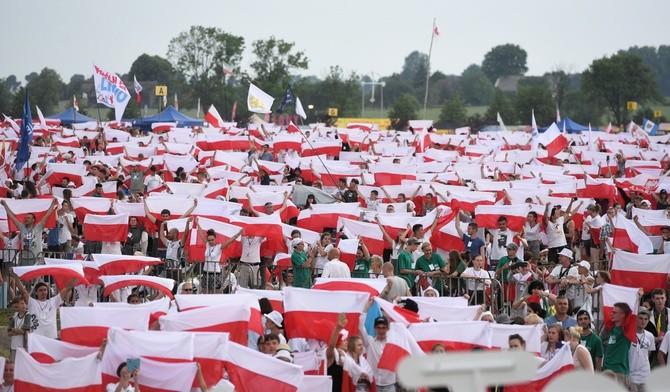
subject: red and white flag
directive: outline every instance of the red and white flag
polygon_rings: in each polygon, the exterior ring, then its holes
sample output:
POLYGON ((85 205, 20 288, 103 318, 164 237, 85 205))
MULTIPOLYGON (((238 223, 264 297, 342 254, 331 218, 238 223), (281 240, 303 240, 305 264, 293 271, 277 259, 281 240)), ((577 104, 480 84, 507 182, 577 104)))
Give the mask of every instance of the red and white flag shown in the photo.
POLYGON ((158 277, 141 275, 115 275, 113 276, 100 276, 100 279, 105 286, 103 293, 106 297, 109 295, 115 290, 125 287, 138 285, 153 288, 163 293, 170 298, 173 298, 172 290, 176 281, 172 279, 158 277))
POLYGON ((27 336, 27 351, 34 359, 41 363, 52 363, 61 361, 67 358, 81 358, 98 352, 100 347, 89 347, 65 342, 61 340, 49 338, 39 334, 29 333, 27 336))
POLYGON ((82 223, 87 215, 108 215, 109 211, 112 206, 112 201, 111 199, 96 197, 73 197, 71 199, 72 207, 78 220, 82 223))
MULTIPOLYGON (((224 378, 225 370, 226 353, 228 349, 228 334, 224 333, 198 332, 194 332, 194 361, 200 364, 204 380, 206 385, 211 388, 224 378)), ((197 376, 193 381, 192 388, 199 388, 200 384, 197 376)))
POLYGON ((540 134, 537 138, 538 143, 543 145, 547 151, 548 156, 552 157, 556 155, 569 145, 568 141, 565 135, 563 135, 557 125, 554 122, 544 133, 540 134))
POLYGON ((147 330, 151 311, 146 308, 112 308, 90 307, 62 307, 60 310, 61 332, 60 337, 62 341, 74 344, 91 347, 100 347, 102 342, 107 336, 108 329, 111 327, 121 328, 127 330, 147 330))
POLYGON ((585 187, 577 190, 577 196, 583 198, 606 198, 611 200, 615 198, 618 192, 613 180, 604 178, 594 178, 589 175, 585 175, 585 187))
POLYGON ((327 343, 337 323, 338 313, 345 313, 348 321, 347 327, 352 337, 358 333, 359 318, 369 297, 367 293, 291 288, 284 288, 284 319, 287 336, 319 339, 327 343))
POLYGON ((224 332, 229 333, 229 340, 241 344, 246 345, 248 340, 247 333, 251 311, 248 305, 239 304, 236 306, 229 305, 225 306, 212 306, 175 313, 171 313, 158 319, 162 331, 187 331, 210 332, 224 332))
POLYGON ((404 358, 408 356, 424 356, 425 353, 417 343, 414 337, 407 328, 399 323, 391 323, 387 336, 387 341, 378 363, 378 368, 388 370, 392 372, 396 372, 399 362, 404 358))
POLYGON ((45 276, 51 276, 57 279, 60 278, 67 280, 73 278, 77 280, 82 284, 90 287, 90 284, 84 275, 83 267, 80 263, 72 262, 67 264, 63 263, 44 265, 22 266, 13 267, 13 271, 23 280, 28 281, 45 276))
POLYGON ((461 192, 455 190, 451 192, 450 199, 451 207, 454 211, 460 209, 471 212, 474 212, 476 207, 482 205, 494 205, 497 199, 495 193, 491 192, 463 191, 461 192))
POLYGON ((64 163, 50 163, 46 165, 46 172, 41 181, 49 184, 53 186, 55 185, 60 186, 63 179, 67 177, 71 183, 74 183, 76 187, 81 186, 84 180, 83 179, 86 175, 86 170, 84 165, 64 163))
POLYGON ((216 294, 209 294, 189 295, 177 294, 174 299, 179 308, 180 312, 206 307, 211 307, 228 306, 236 308, 240 306, 246 306, 250 308, 250 312, 248 325, 248 329, 262 335, 264 328, 261 322, 261 317, 260 307, 258 301, 254 296, 240 293, 236 295, 216 294))
POLYGON ((645 292, 649 292, 656 288, 665 287, 670 270, 670 254, 650 254, 642 255, 625 252, 615 252, 612 263, 611 274, 611 282, 614 284, 634 288, 643 288, 645 292))
POLYGON ((332 390, 332 376, 304 375, 303 380, 299 387, 297 391, 300 392, 328 391, 332 390))
POLYGON ((513 334, 518 334, 522 336, 526 342, 526 351, 534 353, 539 355, 541 351, 540 347, 545 327, 543 324, 535 325, 517 325, 491 324, 492 332, 491 347, 503 350, 509 349, 509 336, 513 334))
POLYGON ((353 220, 359 219, 360 215, 360 207, 359 203, 335 203, 331 204, 313 204, 311 208, 300 211, 297 223, 298 227, 304 228, 321 233, 325 227, 337 227, 339 218, 347 218, 353 220))
MULTIPOLYGON (((289 121, 289 123, 287 127, 287 132, 290 133, 296 133, 300 134, 300 129, 292 122, 294 121, 289 121)), ((302 141, 302 135, 300 138, 300 141, 302 141)), ((299 149, 295 151, 300 151, 299 149)))
POLYGON ((337 247, 340 251, 340 260, 349 266, 350 271, 354 271, 353 270, 355 263, 356 255, 358 247, 360 242, 357 238, 351 239, 340 239, 337 244, 337 247))
POLYGON ((106 241, 110 242, 114 241, 123 242, 127 240, 128 236, 128 215, 124 214, 120 215, 94 215, 90 214, 85 217, 83 226, 86 239, 90 241, 106 241))
POLYGON ((430 352, 435 345, 439 343, 445 346, 448 351, 469 351, 476 347, 488 348, 491 344, 491 323, 480 321, 472 321, 468 322, 446 322, 424 323, 414 323, 409 326, 409 331, 414 337, 420 347, 426 352, 430 352))
POLYGON ((236 293, 241 294, 248 294, 253 296, 257 299, 263 298, 267 298, 270 302, 272 306, 273 310, 276 310, 283 314, 284 313, 283 298, 283 291, 270 290, 250 289, 241 287, 237 287, 236 293))
POLYGON ((16 364, 14 372, 14 388, 17 392, 28 391, 55 392, 59 391, 68 392, 98 392, 104 389, 101 375, 101 366, 96 353, 80 358, 67 358, 55 363, 47 364, 40 363, 34 359, 24 350, 16 350, 16 364))
POLYGON ((220 115, 218 111, 214 106, 213 104, 212 104, 205 115, 204 119, 209 123, 212 127, 219 128, 223 127, 224 122, 220 115))
POLYGON ((389 163, 378 163, 369 165, 370 172, 374 174, 375 182, 376 186, 401 185, 403 180, 416 180, 417 176, 417 166, 414 164, 405 164, 405 165, 389 163))
POLYGON ((379 255, 383 254, 384 244, 383 233, 377 224, 364 222, 343 218, 339 218, 337 227, 338 229, 343 228, 349 238, 355 238, 359 236, 367 248, 370 254, 375 254, 379 255))
POLYGON ((498 228, 497 220, 501 216, 505 216, 507 219, 507 228, 520 233, 525 223, 527 215, 531 210, 528 204, 524 203, 523 204, 503 205, 480 205, 475 208, 475 220, 479 227, 486 228, 498 228))
POLYGON ((79 107, 76 96, 77 95, 73 95, 73 107, 75 111, 79 111, 79 107))
POLYGON ((330 291, 351 291, 367 293, 374 297, 378 296, 384 289, 387 283, 385 279, 350 278, 317 278, 315 283, 312 288, 315 289, 330 291))
MULTIPOLYGON (((211 229, 215 231, 216 235, 216 243, 221 244, 227 241, 234 236, 240 231, 240 227, 230 224, 211 219, 199 217, 197 221, 199 225, 205 233, 211 229)), ((188 246, 189 255, 189 260, 194 261, 201 261, 205 260, 205 255, 206 245, 200 236, 197 232, 197 228, 191 229, 188 246)), ((241 238, 239 237, 222 250, 222 260, 218 260, 224 262, 229 258, 240 257, 242 250, 241 238)))
MULTIPOLYGON (((151 130, 155 133, 159 134, 168 132, 177 127, 177 123, 175 122, 156 122, 151 124, 151 130)), ((164 103, 167 99, 164 95, 163 99, 164 103)))
POLYGON ((604 326, 608 331, 614 326, 611 317, 614 304, 621 302, 628 304, 632 312, 624 319, 622 327, 625 335, 631 342, 636 342, 636 334, 637 312, 639 304, 638 288, 633 288, 610 284, 604 284, 601 291, 601 295, 603 307, 604 326))
POLYGON ((162 316, 168 313, 170 305, 170 300, 167 296, 163 298, 139 304, 130 304, 123 302, 97 302, 93 304, 95 307, 108 308, 144 308, 149 310, 151 314, 149 321, 149 328, 162 316))
POLYGON ((413 323, 418 323, 422 321, 418 313, 408 310, 398 306, 393 303, 387 301, 375 296, 374 299, 377 304, 380 308, 386 315, 389 319, 396 323, 402 324, 405 328, 406 327, 413 323))
POLYGON ((301 367, 293 364, 278 360, 269 355, 264 354, 241 345, 231 342, 228 347, 226 369, 229 375, 229 379, 235 386, 235 391, 240 392, 253 392, 262 391, 285 392, 295 392, 301 384, 304 376, 301 367))
POLYGON ((102 275, 119 275, 138 272, 148 266, 162 264, 161 259, 155 257, 122 255, 104 254, 91 254, 92 257, 102 275))
POLYGON ((654 249, 653 245, 649 237, 637 227, 635 223, 625 217, 625 215, 620 213, 614 220, 613 243, 613 247, 619 249, 639 254, 644 254, 653 253, 654 249))
MULTIPOLYGON (((36 222, 39 222, 46 214, 52 204, 52 199, 17 199, 11 198, 5 200, 9 208, 20 222, 24 222, 27 214, 34 214, 36 222)), ((55 227, 56 224, 55 213, 52 213, 44 225, 44 227, 55 227)), ((12 220, 8 220, 9 231, 18 231, 18 228, 14 224, 12 220)))
POLYGON ((310 142, 302 144, 302 156, 305 157, 324 155, 335 157, 339 157, 341 150, 341 141, 333 139, 334 140, 326 140, 321 139, 310 142))
POLYGON ((551 360, 538 369, 536 373, 530 382, 522 384, 507 385, 503 386, 505 391, 520 392, 531 392, 542 391, 548 383, 561 374, 572 371, 574 368, 574 364, 569 344, 565 344, 558 351, 551 360))
MULTIPOLYGON (((249 198, 250 207, 264 215, 265 211, 264 207, 266 203, 272 203, 274 212, 283 207, 284 197, 283 193, 277 192, 252 192, 249 194, 250 200, 249 198)), ((297 218, 299 215, 299 211, 292 201, 287 200, 287 206, 280 216, 282 221, 286 221, 293 218, 297 218)))
POLYGON ((235 225, 243 229, 243 235, 251 237, 255 236, 260 237, 264 237, 278 241, 283 241, 283 237, 280 217, 276 214, 271 215, 263 215, 256 217, 230 216, 230 223, 235 225))

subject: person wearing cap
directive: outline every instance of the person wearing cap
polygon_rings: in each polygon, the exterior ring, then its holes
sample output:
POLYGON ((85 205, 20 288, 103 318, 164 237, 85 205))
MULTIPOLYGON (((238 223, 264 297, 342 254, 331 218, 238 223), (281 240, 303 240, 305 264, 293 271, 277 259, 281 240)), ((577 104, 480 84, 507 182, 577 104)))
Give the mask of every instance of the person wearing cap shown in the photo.
POLYGON ((314 251, 310 250, 306 253, 305 248, 305 243, 301 238, 297 238, 291 241, 291 247, 293 251, 291 255, 291 261, 294 273, 294 280, 293 287, 311 288, 312 284, 311 276, 314 259, 314 251))
POLYGON ((594 283, 595 279, 590 273, 591 264, 585 260, 583 260, 576 264, 578 275, 575 282, 574 278, 568 277, 569 282, 574 289, 575 295, 571 305, 576 309, 584 307, 582 308, 592 309, 592 297, 586 293, 585 286, 590 286, 594 283))
POLYGON ((600 337, 592 331, 591 326, 592 322, 590 314, 587 310, 581 309, 583 310, 578 311, 576 317, 578 326, 581 327, 581 331, 580 344, 587 348, 591 357, 595 372, 600 372, 602 368, 603 354, 603 343, 600 337))
POLYGON ((640 209, 644 209, 647 210, 651 209, 651 202, 647 200, 644 199, 640 201, 640 209))
POLYGON ((274 358, 276 358, 285 362, 292 363, 293 363, 293 356, 289 347, 288 344, 284 343, 279 345, 274 356, 274 358))
POLYGON ((630 373, 631 391, 638 392, 642 392, 646 390, 646 382, 651 370, 649 358, 649 353, 655 350, 655 343, 653 334, 645 329, 649 323, 650 317, 650 313, 645 307, 640 307, 637 312, 636 335, 636 341, 633 341, 629 350, 630 373))
POLYGON ((573 253, 570 249, 564 248, 557 254, 559 263, 546 278, 546 282, 553 285, 559 285, 559 296, 565 296, 568 300, 573 301, 575 297, 575 285, 578 284, 578 269, 572 265, 573 257, 573 253))
POLYGON ((664 210, 670 207, 670 201, 668 198, 668 193, 666 189, 662 189, 657 197, 656 193, 651 193, 652 197, 656 200, 656 210, 664 210))
POLYGON ((507 255, 500 258, 497 264, 495 272, 496 278, 500 280, 503 284, 503 289, 505 293, 505 298, 509 301, 511 294, 508 290, 508 275, 511 266, 516 264, 521 261, 516 255, 519 247, 517 244, 512 242, 506 245, 506 249, 507 255))
POLYGON ((364 344, 368 361, 374 373, 374 380, 377 386, 377 391, 395 391, 396 376, 395 372, 378 368, 379 361, 381 357, 387 342, 387 333, 389 329, 389 323, 387 318, 382 316, 375 318, 374 323, 374 336, 368 335, 365 325, 365 321, 369 307, 371 304, 372 299, 366 306, 359 320, 359 332, 364 344))
POLYGON ((409 238, 406 243, 406 247, 399 253, 396 265, 396 274, 405 280, 410 290, 414 289, 413 288, 416 276, 419 272, 414 269, 412 255, 418 249, 419 241, 415 238, 409 238))
POLYGON ((286 344, 287 342, 284 336, 282 327, 283 323, 283 317, 281 313, 275 310, 265 315, 265 327, 266 333, 274 334, 278 335, 281 344, 286 344))

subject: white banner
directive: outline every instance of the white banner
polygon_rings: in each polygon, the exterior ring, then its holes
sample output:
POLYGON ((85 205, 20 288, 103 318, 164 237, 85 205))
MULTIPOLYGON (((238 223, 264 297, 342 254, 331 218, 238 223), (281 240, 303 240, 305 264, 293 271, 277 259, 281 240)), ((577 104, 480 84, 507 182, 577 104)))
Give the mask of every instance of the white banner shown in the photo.
POLYGON ((271 107, 275 99, 254 85, 250 84, 249 88, 247 102, 249 112, 262 113, 271 113, 271 107))
POLYGON ((94 70, 94 79, 97 103, 100 103, 108 107, 115 109, 115 121, 120 122, 126 107, 130 99, 130 95, 126 87, 119 76, 113 73, 110 73, 93 64, 94 70))

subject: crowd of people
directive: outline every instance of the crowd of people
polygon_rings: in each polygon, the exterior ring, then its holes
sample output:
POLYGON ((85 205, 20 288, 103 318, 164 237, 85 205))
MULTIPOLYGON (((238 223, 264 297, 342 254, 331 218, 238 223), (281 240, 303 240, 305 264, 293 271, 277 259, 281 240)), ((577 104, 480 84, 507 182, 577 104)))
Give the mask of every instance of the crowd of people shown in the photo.
MULTIPOLYGON (((670 202, 664 186, 668 168, 667 137, 633 133, 561 136, 570 144, 554 153, 529 132, 437 135, 432 128, 396 132, 374 130, 363 124, 345 130, 316 126, 305 132, 266 124, 239 129, 231 125, 225 129, 175 129, 159 134, 108 128, 81 130, 56 127, 35 133, 30 160, 17 170, 14 143, 3 143, 6 198, 0 202, 6 214, 3 255, 9 304, 15 311, 9 323, 11 357, 6 360, 3 390, 11 390, 15 351, 27 349, 29 333, 58 339, 57 312, 62 306, 91 306, 100 302, 143 304, 174 294, 232 294, 242 289, 281 291, 286 287, 307 288, 329 282, 362 284, 376 296, 403 309, 400 315, 380 310, 372 298, 361 314, 357 336, 347 336, 347 317, 340 313, 328 342, 291 335, 283 314, 265 299, 260 300, 264 334, 249 333, 248 347, 292 364, 301 353, 316 352, 332 381, 332 390, 403 391, 395 372, 378 366, 392 333, 389 325, 410 319, 422 322, 464 321, 524 326, 545 325, 540 341, 530 342, 519 333, 509 335, 509 350, 539 346, 540 366, 546 366, 564 345, 570 346, 575 370, 607 373, 631 391, 643 391, 652 367, 666 365, 669 347, 667 284, 646 291, 632 279, 621 285, 641 290, 634 308, 622 298, 604 309, 602 288, 612 284, 613 256, 618 252, 666 254, 670 251, 670 202), (134 284, 104 294, 101 284, 83 285, 74 278, 58 285, 49 275, 25 282, 12 268, 48 264, 59 258, 80 264, 97 253, 161 259, 154 265, 145 265, 132 273, 170 279, 175 283, 171 294, 134 284), (84 223, 88 215, 128 215, 123 241, 84 223), (424 300, 439 302, 454 297, 475 312, 456 317, 446 308, 430 313, 424 300), (619 245, 623 220, 646 237, 619 245), (625 330, 632 316, 636 317, 636 341, 625 330), (51 204, 23 202, 48 199, 51 204), (649 241, 653 249, 644 248, 641 241, 649 241)), ((106 387, 108 391, 138 391, 142 372, 123 362, 117 370, 118 382, 106 387)), ((451 351, 450 336, 435 336, 431 352, 451 351)), ((5 136, 12 137, 12 124, 5 124, 5 136)), ((208 390, 199 367, 200 389, 208 390)), ((174 302, 170 312, 180 311, 174 302)))

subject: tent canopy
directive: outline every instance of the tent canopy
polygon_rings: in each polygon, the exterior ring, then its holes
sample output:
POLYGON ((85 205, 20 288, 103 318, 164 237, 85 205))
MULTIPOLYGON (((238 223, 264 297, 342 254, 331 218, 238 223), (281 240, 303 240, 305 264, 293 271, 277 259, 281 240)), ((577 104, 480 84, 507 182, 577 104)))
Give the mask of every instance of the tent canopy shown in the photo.
POLYGON ((61 121, 61 124, 68 125, 75 123, 97 122, 99 120, 87 116, 75 111, 73 107, 71 107, 64 111, 64 112, 47 117, 49 119, 57 119, 61 121))
MULTIPOLYGON (((566 132, 570 134, 575 133, 579 133, 583 131, 588 131, 589 127, 577 123, 572 120, 568 117, 566 117, 561 120, 562 121, 555 123, 562 132, 565 123, 565 128, 566 132)), ((546 131, 549 127, 550 126, 543 127, 539 129, 540 133, 546 131)), ((592 128, 593 131, 597 131, 597 128, 592 128)))
POLYGON ((172 106, 170 105, 164 110, 158 114, 141 119, 139 123, 141 128, 151 130, 151 124, 159 122, 175 122, 179 126, 199 126, 203 125, 203 121, 191 118, 181 113, 172 106))

